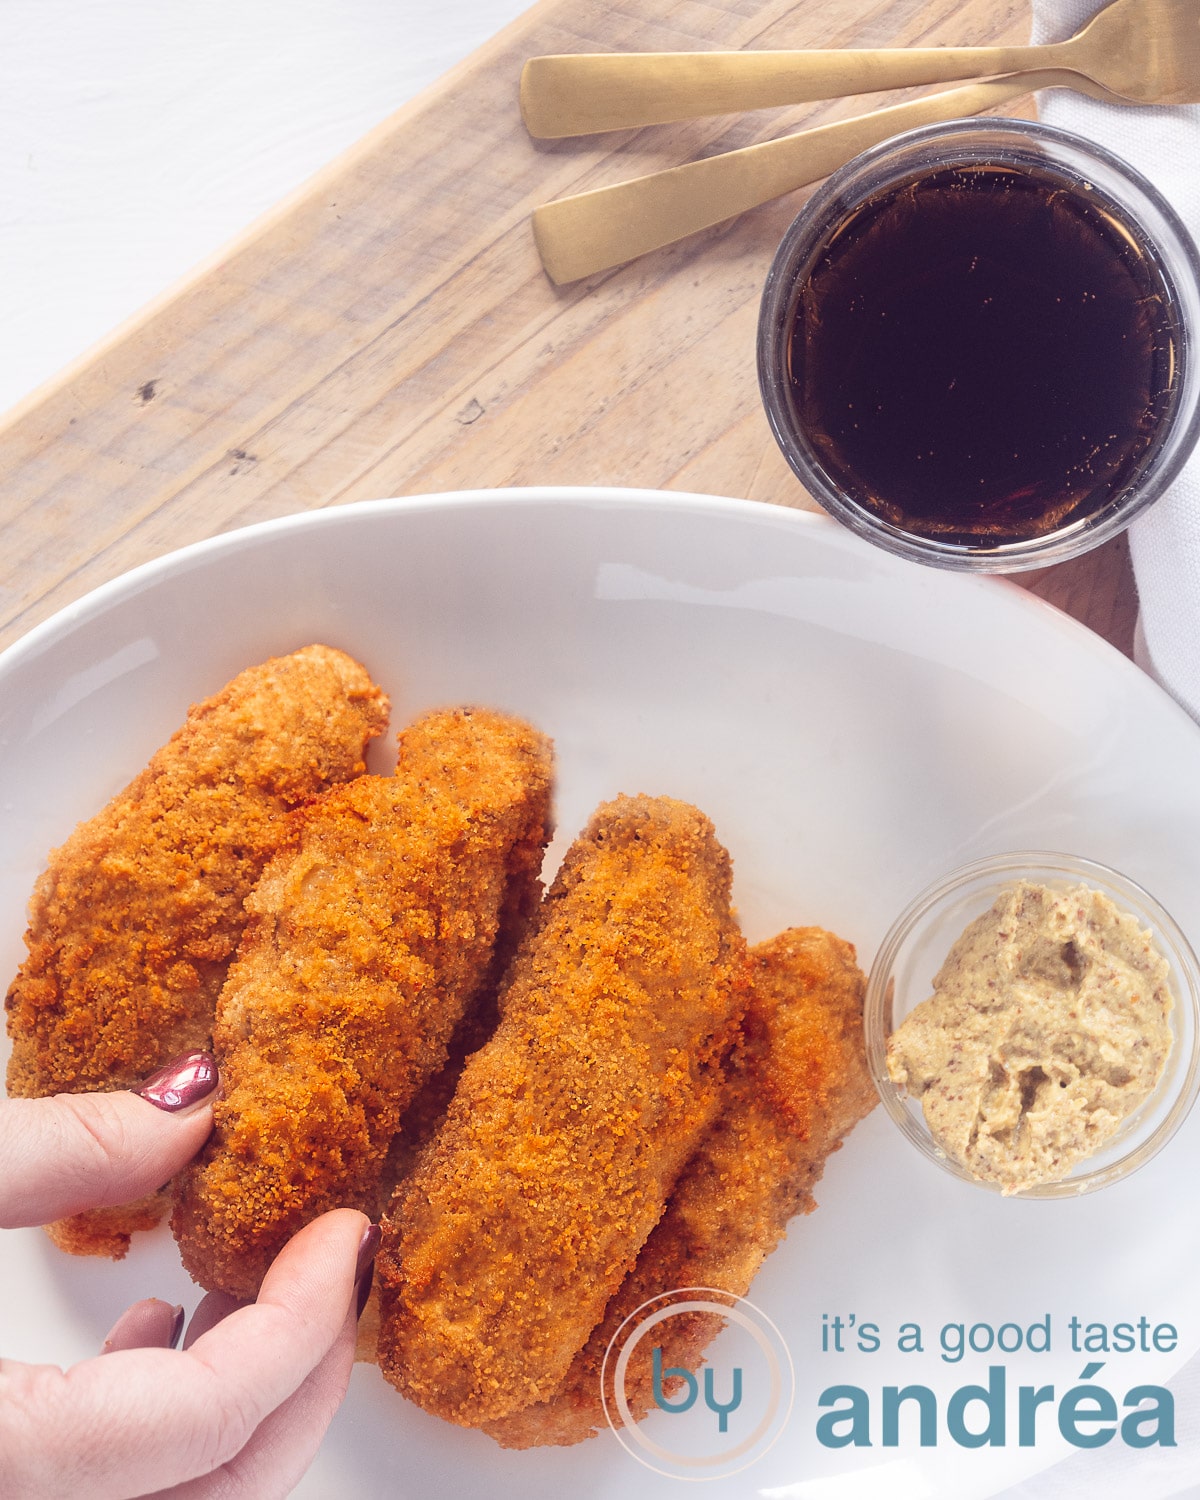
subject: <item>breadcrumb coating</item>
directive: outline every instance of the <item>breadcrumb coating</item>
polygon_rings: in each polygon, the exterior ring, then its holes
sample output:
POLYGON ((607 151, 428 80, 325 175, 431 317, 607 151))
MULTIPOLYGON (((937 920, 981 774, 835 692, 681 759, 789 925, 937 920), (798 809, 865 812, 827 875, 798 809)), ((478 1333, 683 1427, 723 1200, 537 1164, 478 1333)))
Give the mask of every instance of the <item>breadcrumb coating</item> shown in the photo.
MULTIPOLYGON (((793 928, 750 950, 751 980, 742 1043, 726 1087, 721 1112, 680 1177, 662 1219, 553 1397, 485 1427, 502 1446, 515 1448, 580 1442, 607 1425, 600 1391, 605 1352, 624 1319, 649 1300, 674 1289, 705 1286, 744 1296, 763 1261, 784 1235, 790 1218, 815 1208, 812 1192, 828 1156, 877 1100, 867 1069, 861 1021, 865 983, 850 945, 820 928, 793 928)), ((715 1315, 695 1313, 673 1317, 660 1327, 664 1367, 695 1369, 723 1321, 715 1315)), ((639 1346, 627 1366, 624 1387, 631 1411, 639 1418, 653 1406, 650 1358, 639 1346)), ((609 1384, 609 1410, 616 1411, 609 1384)))
MULTIPOLYGON (((420 1089, 404 1113, 383 1167, 377 1211, 371 1217, 381 1219, 400 1182, 413 1171, 419 1155, 426 1150, 443 1124, 467 1058, 489 1040, 498 1022, 497 989, 486 985, 459 1022, 450 1038, 446 1062, 420 1089)), ((376 1364, 378 1359, 379 1285, 375 1282, 359 1317, 355 1361, 376 1364)))
MULTIPOLYGON (((4 1001, 13 1048, 8 1070, 8 1092, 23 1096, 129 1087, 177 1054, 209 1045, 215 1000, 244 926, 243 901, 281 840, 287 813, 331 785, 362 773, 366 742, 385 728, 389 702, 360 664, 338 650, 316 644, 245 670, 217 694, 191 709, 183 726, 122 792, 53 851, 33 893, 26 942, 28 954, 4 1001)), ((126 1225, 118 1208, 46 1227, 58 1244, 76 1253, 124 1255, 131 1231, 161 1217, 169 1201, 161 1194, 158 1202, 133 1205, 126 1225)))
POLYGON ((384 1166, 377 1212, 372 1216, 377 1219, 385 1212, 399 1183, 413 1171, 418 1156, 430 1143, 445 1120, 467 1058, 490 1040, 498 1023, 497 993, 495 985, 484 986, 456 1026, 448 1045, 446 1062, 419 1090, 403 1114, 384 1166))
POLYGON ((251 919, 218 1005, 214 1045, 221 1067, 224 1094, 214 1107, 215 1131, 199 1160, 183 1174, 172 1222, 186 1268, 203 1286, 251 1299, 274 1256, 300 1227, 327 1209, 349 1206, 377 1215, 382 1173, 403 1112, 444 1062, 454 1027, 512 949, 540 894, 539 872, 549 832, 552 761, 549 741, 519 720, 486 710, 449 710, 426 715, 403 733, 396 776, 367 776, 332 791, 295 816, 293 843, 274 859, 246 904, 251 919))
POLYGON ((658 1220, 676 1176, 718 1109, 723 1061, 737 1032, 745 982, 745 947, 730 911, 730 863, 708 820, 694 808, 669 798, 624 797, 602 807, 568 853, 505 983, 499 1026, 489 1042, 467 1060, 445 1122, 393 1202, 375 1275, 381 1287, 380 1365, 389 1381, 426 1409, 461 1425, 477 1425, 551 1394, 658 1220))

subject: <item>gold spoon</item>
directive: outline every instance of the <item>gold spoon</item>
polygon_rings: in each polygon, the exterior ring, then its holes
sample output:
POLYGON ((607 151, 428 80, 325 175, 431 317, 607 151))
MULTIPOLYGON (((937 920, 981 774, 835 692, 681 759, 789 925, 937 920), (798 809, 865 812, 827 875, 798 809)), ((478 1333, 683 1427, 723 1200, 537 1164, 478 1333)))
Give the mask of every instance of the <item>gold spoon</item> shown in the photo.
POLYGON ((946 91, 548 203, 533 211, 532 220, 535 242, 547 273, 557 285, 589 276, 676 241, 825 176, 869 146, 907 129, 986 111, 1034 89, 1066 86, 1112 102, 1127 102, 1073 73, 1052 70, 993 80, 946 91))
POLYGON ((521 77, 521 108, 529 132, 536 137, 553 138, 923 84, 1053 68, 1080 74, 1136 103, 1175 104, 1200 101, 1200 3, 1196 0, 1114 0, 1073 37, 1061 43, 1015 47, 557 55, 532 58, 521 77))

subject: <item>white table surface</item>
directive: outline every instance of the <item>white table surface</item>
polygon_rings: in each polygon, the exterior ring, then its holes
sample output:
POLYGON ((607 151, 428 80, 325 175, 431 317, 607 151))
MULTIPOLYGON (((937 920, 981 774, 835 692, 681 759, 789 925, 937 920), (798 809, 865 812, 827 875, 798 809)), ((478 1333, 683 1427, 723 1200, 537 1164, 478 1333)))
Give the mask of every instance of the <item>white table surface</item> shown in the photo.
POLYGON ((254 218, 523 11, 528 0, 157 0, 0 0, 0 411, 9 408, 248 225, 254 218))

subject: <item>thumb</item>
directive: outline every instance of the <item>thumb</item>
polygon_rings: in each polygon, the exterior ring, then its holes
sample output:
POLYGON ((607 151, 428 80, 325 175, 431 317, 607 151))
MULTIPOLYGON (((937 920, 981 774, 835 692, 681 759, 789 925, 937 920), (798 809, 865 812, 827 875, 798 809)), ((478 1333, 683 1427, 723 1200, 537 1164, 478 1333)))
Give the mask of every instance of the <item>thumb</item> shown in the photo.
POLYGON ((136 1090, 0 1100, 0 1228, 35 1226, 94 1208, 125 1203, 157 1190, 174 1176, 200 1149, 212 1128, 211 1106, 219 1081, 215 1059, 207 1052, 192 1052, 167 1064, 136 1090))

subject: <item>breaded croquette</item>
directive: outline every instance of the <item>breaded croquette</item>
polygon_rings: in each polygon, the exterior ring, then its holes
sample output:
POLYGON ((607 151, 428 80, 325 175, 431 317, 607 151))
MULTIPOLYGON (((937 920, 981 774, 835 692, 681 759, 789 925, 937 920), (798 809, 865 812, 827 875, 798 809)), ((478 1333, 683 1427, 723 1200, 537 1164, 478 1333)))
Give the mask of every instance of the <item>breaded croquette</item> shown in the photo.
POLYGON ((346 1205, 377 1215, 382 1173, 401 1116, 419 1090, 444 1063, 455 1024, 511 951, 540 894, 539 870, 550 831, 551 752, 548 740, 520 721, 488 710, 429 713, 403 733, 396 776, 366 776, 332 791, 295 816, 292 843, 272 861, 247 903, 250 922, 217 1007, 214 1047, 221 1064, 224 1095, 214 1106, 215 1131, 200 1159, 183 1174, 172 1223, 186 1269, 204 1286, 251 1299, 271 1261, 292 1234, 325 1210, 346 1205))
MULTIPOLYGON (((399 1127, 383 1166, 377 1212, 372 1217, 381 1217, 401 1180, 411 1174, 420 1153, 425 1150, 445 1119, 467 1058, 489 1040, 498 1022, 497 991, 486 985, 475 1003, 468 1008, 449 1040, 446 1063, 425 1082, 401 1117, 399 1127)), ((379 1316, 378 1286, 376 1282, 359 1317, 355 1359, 363 1363, 377 1364, 379 1316)))
MULTIPOLYGON (((781 1239, 792 1215, 813 1210, 812 1189, 843 1137, 877 1100, 867 1069, 861 1023, 864 983, 851 945, 818 928, 796 928, 751 949, 751 987, 746 1010, 745 1039, 732 1068, 720 1115, 681 1175, 663 1217, 553 1397, 485 1427, 505 1447, 578 1443, 606 1425, 600 1385, 606 1350, 625 1319, 646 1302, 674 1289, 703 1286, 744 1296, 764 1259, 781 1239)), ((723 1322, 716 1314, 696 1313, 676 1315, 662 1325, 662 1363, 669 1368, 694 1369, 723 1322)), ((632 1412, 640 1418, 652 1405, 652 1372, 648 1356, 639 1346, 625 1370, 624 1392, 632 1412)))
MULTIPOLYGON (((316 644, 241 672, 219 693, 191 709, 184 724, 129 786, 53 851, 33 893, 26 943, 29 953, 5 999, 13 1050, 8 1070, 9 1093, 25 1096, 129 1087, 178 1053, 210 1045, 214 1004, 244 926, 243 900, 278 847, 288 811, 363 770, 366 742, 385 728, 389 704, 362 666, 339 650, 316 644)), ((160 1193, 127 1209, 107 1209, 46 1226, 58 1245, 76 1253, 124 1255, 132 1229, 148 1227, 164 1213, 170 1199, 160 1193)))
POLYGON ((456 1026, 449 1040, 445 1064, 427 1080, 404 1112, 385 1163, 381 1181, 381 1195, 374 1218, 378 1219, 386 1210, 398 1183, 412 1171, 418 1155, 430 1142, 443 1123, 468 1057, 490 1039, 498 1023, 497 992, 494 986, 486 985, 456 1026))
POLYGON ((655 1224, 676 1178, 719 1108, 724 1060, 737 1033, 745 983, 745 946, 730 911, 730 863, 708 820, 694 808, 669 798, 624 797, 602 807, 568 853, 505 983, 499 1026, 489 1042, 467 1060, 445 1122, 398 1191, 387 1220, 376 1276, 381 1288, 380 1367, 391 1382, 425 1409, 462 1425, 479 1425, 546 1397, 557 1387, 655 1224))

